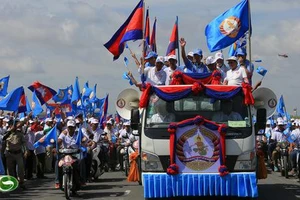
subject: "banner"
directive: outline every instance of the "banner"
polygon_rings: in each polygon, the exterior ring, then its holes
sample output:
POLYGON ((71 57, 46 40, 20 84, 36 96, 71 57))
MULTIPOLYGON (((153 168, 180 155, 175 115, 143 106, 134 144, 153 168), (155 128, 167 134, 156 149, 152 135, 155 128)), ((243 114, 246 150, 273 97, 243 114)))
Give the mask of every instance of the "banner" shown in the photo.
POLYGON ((214 122, 207 120, 201 116, 197 116, 194 118, 188 119, 178 123, 170 123, 168 130, 170 134, 170 165, 167 170, 167 174, 174 175, 184 173, 219 173, 222 177, 229 173, 226 165, 225 150, 226 152, 225 143, 226 126, 217 124, 214 122))

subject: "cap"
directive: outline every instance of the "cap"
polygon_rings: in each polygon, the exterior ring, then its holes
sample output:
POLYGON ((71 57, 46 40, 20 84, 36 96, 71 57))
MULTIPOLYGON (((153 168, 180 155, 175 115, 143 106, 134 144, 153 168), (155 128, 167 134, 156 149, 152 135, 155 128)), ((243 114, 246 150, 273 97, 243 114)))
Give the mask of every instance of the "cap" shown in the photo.
POLYGON ((284 125, 284 121, 282 120, 277 120, 277 125, 284 125))
POLYGON ((266 125, 271 125, 271 120, 267 120, 266 125))
POLYGON ((95 118, 94 117, 91 121, 92 124, 98 124, 99 122, 99 120, 95 118))
POLYGON ((19 121, 23 121, 21 122, 25 121, 25 117, 23 117, 19 119, 21 120, 19 121))
POLYGON ((237 57, 233 56, 229 57, 226 61, 232 61, 230 60, 235 61, 237 62, 237 57))
POLYGON ((69 120, 67 123, 67 127, 75 127, 76 125, 75 121, 73 120, 69 120))
POLYGON ((46 117, 45 122, 53 122, 52 118, 47 118, 46 117))
POLYGON ((33 120, 29 120, 29 122, 31 125, 34 121, 33 120))
POLYGON ((168 56, 165 56, 164 58, 164 62, 167 62, 168 60, 168 56))
POLYGON ((74 117, 73 116, 69 116, 65 119, 70 120, 74 120, 74 117))
POLYGON ((9 118, 6 117, 2 120, 5 122, 9 122, 9 118))
POLYGON ((188 55, 189 56, 193 57, 194 52, 193 54, 193 52, 189 52, 188 55))
POLYGON ((242 56, 246 55, 246 49, 242 48, 238 48, 236 52, 236 55, 242 55, 242 56))
POLYGON ((75 122, 77 124, 81 123, 80 122, 76 117, 75 122))
POLYGON ((222 52, 217 52, 215 55, 215 60, 221 59, 224 60, 224 56, 223 56, 222 52))
POLYGON ((4 116, 0 116, 0 120, 5 118, 4 117, 4 116))
POLYGON ((202 50, 200 49, 196 49, 193 51, 193 55, 197 55, 202 56, 202 50))
POLYGON ((109 120, 105 123, 107 124, 111 124, 112 126, 112 121, 109 120))
POLYGON ((153 57, 156 58, 158 56, 155 52, 151 51, 152 52, 149 52, 145 58, 145 59, 149 59, 153 57))
POLYGON ((170 55, 169 57, 168 55, 168 60, 172 59, 177 60, 177 59, 176 55, 170 55))
POLYGON ((130 126, 131 123, 128 121, 129 122, 124 122, 124 124, 122 125, 126 126, 130 126))
POLYGON ((214 57, 212 56, 210 56, 206 58, 206 65, 210 65, 215 63, 216 61, 214 57))
POLYGON ((164 63, 164 57, 163 56, 159 56, 156 58, 156 62, 159 62, 164 63))
POLYGON ((294 122, 296 120, 293 118, 291 118, 291 122, 294 122))

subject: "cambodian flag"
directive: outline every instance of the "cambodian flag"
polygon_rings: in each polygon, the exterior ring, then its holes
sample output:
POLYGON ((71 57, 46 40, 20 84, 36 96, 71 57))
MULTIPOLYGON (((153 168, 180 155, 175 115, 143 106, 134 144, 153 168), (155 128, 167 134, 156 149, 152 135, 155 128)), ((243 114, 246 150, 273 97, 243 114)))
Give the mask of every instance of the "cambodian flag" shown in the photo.
POLYGON ((152 32, 149 45, 150 45, 152 51, 157 52, 156 39, 156 21, 157 21, 155 17, 155 20, 153 24, 152 32))
POLYGON ((174 26, 172 32, 169 43, 168 48, 166 54, 167 56, 171 55, 175 55, 175 50, 180 47, 179 46, 178 29, 178 17, 176 17, 176 21, 174 26))
POLYGON ((141 0, 138 4, 125 22, 117 31, 112 37, 104 46, 114 55, 113 59, 115 60, 119 58, 119 56, 123 53, 125 45, 124 43, 127 41, 134 40, 142 39, 143 37, 143 8, 144 10, 143 0, 141 0))
POLYGON ((45 104, 48 101, 55 95, 57 94, 57 92, 51 88, 42 84, 38 81, 35 81, 32 85, 28 87, 32 92, 36 91, 36 94, 38 98, 40 101, 41 105, 45 104))
POLYGON ((150 43, 150 24, 149 13, 149 9, 147 9, 146 14, 146 19, 145 24, 144 35, 145 41, 144 48, 145 48, 144 52, 144 56, 145 58, 147 54, 147 50, 150 43))
POLYGON ((106 119, 108 107, 108 100, 109 94, 107 94, 105 98, 105 99, 102 110, 102 114, 100 120, 100 125, 102 125, 103 126, 106 119))

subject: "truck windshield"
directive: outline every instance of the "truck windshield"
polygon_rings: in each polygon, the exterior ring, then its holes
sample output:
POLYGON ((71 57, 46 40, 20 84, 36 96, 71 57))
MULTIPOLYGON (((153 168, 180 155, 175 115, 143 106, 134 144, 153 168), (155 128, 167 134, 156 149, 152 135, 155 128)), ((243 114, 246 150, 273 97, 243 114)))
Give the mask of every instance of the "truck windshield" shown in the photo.
POLYGON ((243 98, 242 94, 236 96, 231 99, 223 100, 218 100, 210 98, 204 95, 198 96, 189 96, 185 98, 175 101, 167 102, 161 99, 157 96, 154 93, 150 98, 146 113, 147 117, 146 123, 146 127, 151 128, 163 128, 168 127, 170 122, 179 122, 186 119, 192 118, 198 115, 202 116, 207 119, 213 121, 217 123, 223 123, 231 127, 241 128, 244 127, 251 127, 251 120, 249 109, 249 107, 243 105, 243 98))

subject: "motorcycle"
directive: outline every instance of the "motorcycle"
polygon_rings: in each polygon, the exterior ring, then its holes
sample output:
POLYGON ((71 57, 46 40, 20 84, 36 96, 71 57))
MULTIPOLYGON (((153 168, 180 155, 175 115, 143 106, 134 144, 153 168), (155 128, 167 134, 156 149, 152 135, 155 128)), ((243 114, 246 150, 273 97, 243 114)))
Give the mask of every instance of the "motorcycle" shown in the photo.
POLYGON ((97 180, 99 176, 101 176, 103 173, 100 167, 101 167, 101 162, 98 156, 100 154, 101 148, 102 147, 98 146, 97 147, 93 149, 92 165, 91 166, 90 174, 93 179, 93 180, 97 180))
POLYGON ((80 153, 80 149, 59 149, 59 154, 62 154, 62 158, 60 160, 58 164, 59 167, 62 167, 63 177, 62 183, 62 187, 64 191, 66 199, 70 199, 71 193, 75 193, 78 188, 76 188, 76 184, 74 180, 73 173, 73 162, 74 164, 77 160, 77 158, 73 155, 80 153))
POLYGON ((278 143, 278 144, 280 148, 280 156, 281 174, 283 177, 284 175, 286 179, 287 178, 289 177, 288 173, 289 169, 289 158, 288 160, 289 155, 288 150, 289 144, 286 140, 285 142, 282 142, 278 143))

